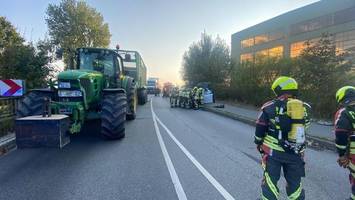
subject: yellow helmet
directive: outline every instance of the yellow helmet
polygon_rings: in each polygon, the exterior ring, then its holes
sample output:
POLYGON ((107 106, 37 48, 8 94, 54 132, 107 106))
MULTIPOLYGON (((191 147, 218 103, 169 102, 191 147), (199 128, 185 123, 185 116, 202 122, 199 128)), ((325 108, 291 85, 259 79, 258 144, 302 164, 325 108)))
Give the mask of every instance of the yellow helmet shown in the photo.
POLYGON ((271 88, 274 93, 277 95, 275 96, 279 96, 286 93, 296 95, 298 90, 298 84, 295 79, 285 76, 281 76, 274 81, 271 88))
POLYGON ((351 86, 345 86, 341 88, 336 92, 336 99, 337 103, 346 105, 354 101, 355 101, 355 87, 351 86))

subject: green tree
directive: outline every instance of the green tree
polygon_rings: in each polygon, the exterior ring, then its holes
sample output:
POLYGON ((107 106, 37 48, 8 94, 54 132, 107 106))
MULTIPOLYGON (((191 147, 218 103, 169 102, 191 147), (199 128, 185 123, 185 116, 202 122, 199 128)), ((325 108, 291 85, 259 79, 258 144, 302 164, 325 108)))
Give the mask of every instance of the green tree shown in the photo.
POLYGON ((221 88, 227 84, 230 67, 230 51, 225 41, 218 37, 214 39, 209 35, 204 32, 201 36, 201 39, 197 42, 193 43, 185 53, 184 52, 183 61, 182 76, 184 81, 186 81, 188 85, 193 86, 200 82, 209 82, 213 88, 219 92, 221 88))
POLYGON ((330 118, 333 114, 335 112, 336 104, 334 95, 338 88, 351 82, 351 71, 352 63, 348 56, 351 52, 338 52, 334 43, 330 35, 325 34, 318 41, 306 43, 306 47, 296 61, 294 76, 296 77, 300 84, 300 92, 304 99, 310 102, 316 115, 321 117, 330 118))
POLYGON ((49 35, 54 45, 58 46, 64 50, 64 57, 65 63, 70 64, 69 61, 71 61, 74 55, 73 51, 79 47, 106 47, 109 45, 111 36, 108 24, 104 22, 103 16, 93 8, 83 1, 69 0, 62 0, 60 5, 48 4, 46 21, 49 29, 49 35))
POLYGON ((17 33, 15 28, 13 26, 9 21, 7 21, 5 17, 0 16, 0 53, 3 52, 6 47, 18 45, 22 45, 22 44, 24 41, 24 39, 17 33))
POLYGON ((270 58, 266 57, 257 61, 259 62, 246 62, 235 64, 233 65, 233 69, 231 75, 231 82, 229 92, 231 94, 230 97, 242 102, 254 105, 259 106, 268 99, 272 99, 274 95, 270 88, 274 80, 278 77, 282 75, 291 75, 293 70, 294 60, 287 58, 270 58))
POLYGON ((28 44, 23 44, 24 40, 16 31, 12 24, 2 17, 0 17, 0 34, 2 39, 0 42, 1 47, 0 56, 0 79, 22 79, 26 81, 26 85, 29 89, 37 87, 43 87, 46 83, 46 81, 52 69, 48 63, 50 62, 50 56, 49 52, 51 51, 49 43, 45 41, 40 41, 35 47, 32 43, 28 44))
POLYGON ((47 79, 52 69, 49 64, 50 58, 46 49, 43 49, 40 44, 35 47, 31 44, 29 45, 13 46, 6 48, 0 58, 0 78, 9 79, 22 79, 26 81, 26 85, 28 89, 39 87, 43 87, 47 84, 47 79))

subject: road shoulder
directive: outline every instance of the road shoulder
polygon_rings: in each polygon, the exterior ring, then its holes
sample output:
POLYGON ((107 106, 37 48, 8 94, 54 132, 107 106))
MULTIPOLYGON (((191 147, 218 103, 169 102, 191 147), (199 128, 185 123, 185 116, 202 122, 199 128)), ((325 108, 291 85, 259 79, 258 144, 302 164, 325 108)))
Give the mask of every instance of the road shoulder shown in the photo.
MULTIPOLYGON (((231 111, 221 108, 217 108, 216 109, 215 104, 210 104, 202 106, 202 110, 210 112, 242 122, 248 124, 252 126, 256 126, 256 119, 249 116, 243 115, 242 114, 231 111)), ((319 149, 326 149, 334 151, 336 151, 336 149, 333 140, 330 138, 315 136, 317 135, 312 135, 312 133, 308 133, 306 136, 307 140, 307 145, 314 148, 319 149)))

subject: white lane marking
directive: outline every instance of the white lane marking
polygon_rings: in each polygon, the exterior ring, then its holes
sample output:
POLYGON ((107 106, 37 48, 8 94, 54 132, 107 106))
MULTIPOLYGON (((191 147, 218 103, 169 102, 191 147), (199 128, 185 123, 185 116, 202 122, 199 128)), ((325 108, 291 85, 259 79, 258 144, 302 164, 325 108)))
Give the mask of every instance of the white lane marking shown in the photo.
POLYGON ((156 133, 165 161, 167 166, 177 195, 179 200, 187 200, 187 198, 183 188, 181 184, 178 176, 176 172, 173 164, 170 157, 165 145, 164 141, 161 135, 160 130, 157 123, 155 114, 153 110, 152 102, 152 98, 151 100, 151 106, 152 116, 155 128, 156 133))
POLYGON ((219 192, 226 200, 235 200, 233 196, 213 177, 196 159, 182 144, 178 141, 172 133, 167 127, 159 118, 154 111, 152 104, 152 100, 151 102, 151 109, 153 116, 156 120, 166 131, 171 138, 175 143, 183 152, 197 168, 205 177, 219 192))

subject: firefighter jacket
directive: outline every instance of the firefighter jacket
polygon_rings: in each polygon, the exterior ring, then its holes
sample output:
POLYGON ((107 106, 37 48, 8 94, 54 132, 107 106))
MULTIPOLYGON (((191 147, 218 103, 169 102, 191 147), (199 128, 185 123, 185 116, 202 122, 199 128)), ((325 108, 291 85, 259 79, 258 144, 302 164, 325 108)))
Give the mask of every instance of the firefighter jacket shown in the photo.
POLYGON ((339 156, 343 156, 349 149, 348 150, 349 144, 349 138, 353 133, 354 135, 355 127, 355 107, 354 105, 352 106, 344 107, 338 110, 335 115, 335 120, 334 122, 335 128, 334 130, 336 139, 335 140, 336 146, 339 156))

